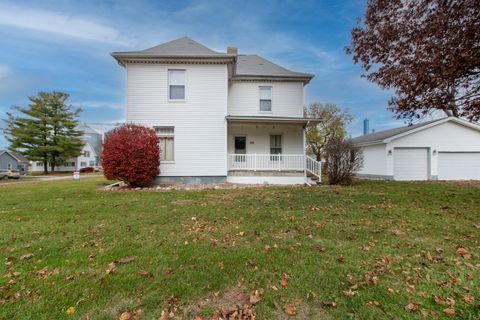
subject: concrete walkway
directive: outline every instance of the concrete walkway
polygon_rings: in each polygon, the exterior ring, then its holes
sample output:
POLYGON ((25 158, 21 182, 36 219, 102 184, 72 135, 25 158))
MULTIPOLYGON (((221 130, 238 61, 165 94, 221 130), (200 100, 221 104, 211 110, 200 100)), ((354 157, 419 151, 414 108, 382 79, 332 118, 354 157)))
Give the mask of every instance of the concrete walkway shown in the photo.
MULTIPOLYGON (((31 184, 36 183, 52 181, 58 181, 73 180, 73 173, 70 175, 51 175, 31 176, 27 176, 28 180, 24 181, 23 182, 21 177, 20 179, 15 181, 7 180, 0 180, 0 186, 23 185, 31 184)), ((96 173, 92 174, 80 174, 81 179, 103 177, 103 173, 96 173)))

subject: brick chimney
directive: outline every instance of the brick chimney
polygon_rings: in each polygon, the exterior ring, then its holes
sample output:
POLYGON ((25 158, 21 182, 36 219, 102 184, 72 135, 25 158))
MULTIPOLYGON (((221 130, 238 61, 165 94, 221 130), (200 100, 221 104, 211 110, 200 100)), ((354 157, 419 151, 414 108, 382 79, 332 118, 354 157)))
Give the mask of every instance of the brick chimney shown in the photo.
POLYGON ((236 47, 228 47, 227 49, 227 53, 230 54, 238 54, 238 51, 236 47))

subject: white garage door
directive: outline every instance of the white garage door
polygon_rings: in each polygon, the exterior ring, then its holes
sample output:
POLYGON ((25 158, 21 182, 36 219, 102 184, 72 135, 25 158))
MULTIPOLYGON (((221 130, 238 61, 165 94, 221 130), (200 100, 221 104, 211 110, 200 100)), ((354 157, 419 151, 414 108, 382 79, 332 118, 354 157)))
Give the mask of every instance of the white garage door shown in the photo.
POLYGON ((461 180, 480 179, 480 152, 439 152, 438 157, 438 180, 461 180))
POLYGON ((428 154, 428 148, 394 148, 394 180, 428 180, 429 175, 428 154))

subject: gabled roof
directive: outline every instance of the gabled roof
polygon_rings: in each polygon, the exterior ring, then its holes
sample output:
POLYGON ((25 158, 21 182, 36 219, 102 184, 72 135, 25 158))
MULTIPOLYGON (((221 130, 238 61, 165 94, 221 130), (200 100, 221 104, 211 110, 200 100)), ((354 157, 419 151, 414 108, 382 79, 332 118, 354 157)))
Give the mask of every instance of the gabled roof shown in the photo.
POLYGON ((381 131, 360 136, 351 140, 356 144, 361 145, 372 145, 376 144, 387 143, 394 139, 419 131, 441 124, 447 122, 454 122, 461 125, 469 127, 476 130, 480 131, 480 126, 464 120, 454 117, 446 117, 424 122, 423 122, 412 125, 381 131))
POLYGON ((81 130, 85 134, 81 137, 82 141, 89 144, 96 154, 98 157, 101 153, 102 149, 102 134, 88 125, 86 124, 80 124, 77 128, 77 130, 81 130))
POLYGON ((310 80, 314 76, 312 74, 304 73, 297 72, 289 70, 274 63, 264 58, 257 55, 238 55, 237 60, 235 78, 263 77, 269 77, 274 78, 278 77, 285 78, 299 78, 306 79, 310 80))
POLYGON ((144 50, 124 52, 114 52, 111 54, 120 64, 124 65, 124 60, 129 58, 132 59, 150 59, 173 58, 205 59, 228 58, 233 60, 237 54, 220 53, 212 50, 188 37, 183 37, 178 39, 161 44, 144 50))
POLYGON ((190 61, 220 61, 223 63, 235 64, 235 68, 233 78, 238 80, 271 79, 276 79, 300 81, 307 83, 313 78, 312 74, 291 71, 257 55, 241 55, 230 53, 217 52, 203 45, 188 37, 184 37, 143 50, 124 52, 113 52, 111 55, 123 66, 129 62, 140 62, 156 60, 169 61, 173 61, 177 60, 189 62, 190 61))
POLYGON ((19 162, 28 162, 28 160, 21 154, 17 152, 8 150, 0 150, 0 155, 3 155, 1 154, 6 153, 10 155, 14 158, 19 162))

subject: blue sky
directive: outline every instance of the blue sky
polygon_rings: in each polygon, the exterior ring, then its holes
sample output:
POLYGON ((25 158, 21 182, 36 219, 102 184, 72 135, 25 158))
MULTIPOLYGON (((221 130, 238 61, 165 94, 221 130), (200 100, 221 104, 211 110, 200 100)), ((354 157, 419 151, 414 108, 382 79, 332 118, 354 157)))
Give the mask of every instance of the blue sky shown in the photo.
MULTIPOLYGON (((0 1, 0 118, 5 118, 5 113, 14 105, 27 105, 27 97, 41 91, 62 91, 71 94, 70 103, 83 109, 81 120, 88 122, 115 122, 124 120, 124 69, 117 65, 109 52, 142 49, 187 35, 215 50, 224 52, 227 46, 237 46, 240 53, 255 53, 293 70, 312 73, 316 76, 306 88, 306 102, 334 103, 355 115, 355 120, 349 127, 349 132, 354 136, 361 134, 363 118, 370 118, 370 127, 379 130, 403 123, 393 119, 393 114, 386 110, 389 93, 381 90, 375 85, 361 78, 360 66, 354 65, 352 59, 344 53, 344 47, 349 44, 351 28, 355 25, 355 19, 363 14, 365 3, 359 0, 333 1, 322 0, 312 1, 287 0, 283 1, 238 1, 198 1, 194 0, 154 1, 0 1)), ((0 147, 6 147, 6 142, 0 135, 0 147)))

